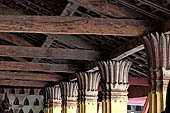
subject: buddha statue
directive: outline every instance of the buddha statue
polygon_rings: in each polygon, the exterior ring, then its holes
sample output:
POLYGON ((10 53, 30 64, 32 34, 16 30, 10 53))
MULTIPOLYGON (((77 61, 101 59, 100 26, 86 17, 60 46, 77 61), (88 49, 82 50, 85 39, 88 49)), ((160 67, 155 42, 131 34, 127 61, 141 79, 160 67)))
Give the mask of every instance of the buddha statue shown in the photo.
POLYGON ((4 100, 2 102, 2 112, 0 112, 1 113, 12 113, 9 111, 9 107, 10 105, 9 100, 7 96, 7 94, 6 92, 4 100))

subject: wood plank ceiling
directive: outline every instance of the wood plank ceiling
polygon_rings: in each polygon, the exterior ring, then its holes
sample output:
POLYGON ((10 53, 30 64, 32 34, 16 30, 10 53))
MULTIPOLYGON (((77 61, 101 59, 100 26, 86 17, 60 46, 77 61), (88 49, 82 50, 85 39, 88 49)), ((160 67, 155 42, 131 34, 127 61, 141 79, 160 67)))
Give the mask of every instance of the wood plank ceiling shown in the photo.
MULTIPOLYGON (((170 9, 168 9, 170 2, 167 0, 112 0, 108 1, 92 0, 40 0, 0 0, 0 21, 1 19, 0 28, 0 85, 23 86, 42 87, 46 85, 55 84, 61 80, 68 80, 74 77, 74 73, 80 71, 86 71, 95 67, 96 65, 96 61, 114 59, 114 60, 127 59, 133 62, 133 64, 130 70, 130 76, 139 77, 147 77, 149 72, 148 69, 146 54, 140 38, 143 35, 151 31, 159 30, 161 23, 170 18, 170 9), (106 20, 119 20, 109 27, 115 27, 114 30, 110 31, 104 29, 103 34, 98 35, 96 30, 97 26, 90 24, 90 28, 94 27, 94 29, 81 28, 82 23, 79 23, 68 30, 72 29, 74 31, 55 31, 51 34, 50 29, 45 28, 44 24, 42 28, 27 29, 30 27, 42 24, 41 21, 32 25, 28 24, 29 22, 34 21, 33 16, 28 16, 29 15, 35 15, 35 20, 38 18, 42 20, 46 19, 46 23, 50 22, 50 18, 45 16, 53 16, 54 20, 51 19, 51 22, 57 21, 56 16, 74 16, 67 19, 84 18, 89 20, 100 19, 102 25, 106 20), (123 22, 132 26, 128 31, 115 25, 123 22), (154 24, 146 27, 151 27, 143 30, 141 29, 139 21, 142 21, 141 25, 153 22, 154 24), (143 32, 132 33, 134 29, 142 31, 143 32), (73 33, 76 28, 79 28, 77 33, 73 33), (17 23, 21 26, 14 27, 17 23), (15 15, 13 16, 3 16, 5 15, 15 15), (131 25, 127 23, 133 21, 131 25), (114 33, 111 35, 105 35, 110 33, 114 33), (21 28, 22 26, 26 26, 25 28, 21 28), (118 33, 118 30, 123 31, 118 33), (21 16, 26 14, 27 16, 21 16), (22 21, 19 21, 20 17, 22 21), (23 21, 23 17, 26 21, 23 21), (131 30, 131 33, 127 33, 131 30), (82 29, 80 33, 80 29, 82 29)), ((60 17, 63 22, 65 17, 60 17)))

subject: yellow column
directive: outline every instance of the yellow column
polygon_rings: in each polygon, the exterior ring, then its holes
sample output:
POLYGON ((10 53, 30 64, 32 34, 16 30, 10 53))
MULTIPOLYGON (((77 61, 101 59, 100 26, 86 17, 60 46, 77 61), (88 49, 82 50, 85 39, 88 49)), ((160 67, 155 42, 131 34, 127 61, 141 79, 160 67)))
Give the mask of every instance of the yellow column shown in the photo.
POLYGON ((170 36, 163 33, 161 34, 157 33, 152 34, 152 33, 147 35, 143 37, 143 40, 145 48, 147 54, 149 70, 150 70, 150 75, 148 76, 150 84, 149 101, 149 112, 152 113, 160 113, 164 111, 166 106, 166 95, 167 91, 168 81, 170 78, 170 69, 169 71, 170 63, 170 53, 169 49, 170 45, 169 40, 170 40, 170 36))
POLYGON ((120 61, 116 61, 110 60, 112 61, 103 61, 99 62, 98 67, 99 67, 99 71, 102 79, 101 78, 103 94, 102 108, 102 112, 105 113, 127 113, 127 105, 128 99, 127 94, 128 94, 127 90, 129 85, 128 82, 128 74, 130 67, 132 63, 129 61, 124 60, 120 61))
POLYGON ((61 113, 61 108, 62 110, 61 105, 61 101, 60 100, 58 101, 55 100, 53 103, 53 113, 61 113))
POLYGON ((149 109, 150 113, 162 113, 160 112, 165 111, 166 103, 167 88, 169 80, 151 80, 150 89, 149 97, 150 97, 149 99, 150 107, 149 109))
POLYGON ((98 96, 98 87, 100 80, 100 76, 98 72, 94 73, 82 72, 76 74, 78 79, 78 83, 79 97, 80 101, 79 99, 79 113, 97 113, 97 109, 98 101, 97 102, 98 96))
POLYGON ((65 101, 63 106, 62 107, 63 112, 61 113, 77 113, 77 98, 73 98, 71 97, 69 98, 68 96, 67 100, 63 100, 65 101))
POLYGON ((62 101, 62 113, 77 113, 77 104, 78 94, 77 87, 78 89, 77 84, 76 82, 60 82, 61 93, 62 101))

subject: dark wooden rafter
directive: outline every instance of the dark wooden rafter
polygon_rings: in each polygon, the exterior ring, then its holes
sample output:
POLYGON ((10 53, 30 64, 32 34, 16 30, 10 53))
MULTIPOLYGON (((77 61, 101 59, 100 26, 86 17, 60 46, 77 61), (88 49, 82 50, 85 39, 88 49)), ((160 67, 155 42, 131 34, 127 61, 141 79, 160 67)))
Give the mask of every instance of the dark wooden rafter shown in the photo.
POLYGON ((112 59, 116 60, 120 60, 124 58, 137 52, 144 49, 144 46, 141 39, 140 38, 136 38, 134 39, 129 41, 121 46, 120 46, 116 49, 112 51, 111 58, 112 59))
POLYGON ((157 29, 153 26, 159 25, 152 21, 144 20, 124 19, 116 19, 96 18, 90 18, 76 17, 48 16, 0 16, 0 22, 1 20, 0 28, 0 32, 11 32, 38 33, 42 33, 61 34, 89 34, 108 35, 114 35, 137 36, 142 35, 146 33, 155 29, 157 29))
POLYGON ((39 58, 56 59, 63 59, 80 60, 85 60, 94 61, 99 59, 102 53, 100 51, 88 50, 72 49, 53 48, 48 48, 32 47, 27 47, 11 46, 0 46, 0 56, 4 56, 17 57, 24 57, 35 58, 39 58))
POLYGON ((19 15, 23 12, 7 7, 9 6, 3 5, 1 2, 0 5, 0 14, 3 15, 19 15))
POLYGON ((93 45, 94 44, 91 44, 86 41, 85 42, 81 36, 79 37, 78 37, 75 35, 48 35, 55 38, 55 43, 57 40, 57 42, 62 44, 67 47, 71 49, 80 49, 89 50, 98 49, 98 47, 93 45))
POLYGON ((140 3, 141 1, 141 3, 149 6, 153 8, 155 8, 155 9, 168 14, 170 15, 170 10, 167 8, 166 8, 163 6, 153 1, 145 0, 139 0, 140 3))
POLYGON ((79 4, 78 5, 86 8, 94 12, 107 17, 108 16, 118 18, 142 18, 142 16, 137 13, 133 10, 129 9, 125 7, 120 6, 106 2, 107 1, 95 0, 92 1, 88 0, 69 0, 69 2, 71 2, 75 4, 79 4))
POLYGON ((19 86, 24 87, 44 87, 48 85, 48 82, 36 81, 30 81, 16 80, 0 80, 0 86, 9 86, 16 87, 14 86, 21 87, 19 86))
MULTIPOLYGON (((53 43, 54 39, 53 37, 47 36, 45 41, 44 42, 42 46, 42 48, 49 48, 52 43, 53 43)), ((35 63, 39 61, 41 59, 39 58, 35 58, 31 61, 35 63)))
POLYGON ((18 71, 29 71, 44 72, 58 72, 73 73, 79 70, 79 69, 76 65, 72 64, 55 64, 39 63, 23 62, 12 62, 4 61, 0 61, 0 70, 4 70, 7 71, 11 70, 18 71))
POLYGON ((45 74, 26 72, 11 72, 1 71, 0 74, 0 78, 4 80, 27 80, 31 81, 29 80, 40 81, 51 81, 55 82, 63 79, 64 77, 62 75, 58 74, 45 74))
POLYGON ((116 2, 117 3, 118 3, 127 7, 134 10, 139 12, 145 15, 154 19, 158 21, 164 21, 164 19, 159 16, 156 15, 152 13, 142 9, 137 6, 130 3, 126 0, 115 0, 116 2))
POLYGON ((35 45, 32 44, 20 37, 17 37, 16 35, 8 33, 0 33, 0 38, 14 44, 20 46, 27 46, 30 47, 35 45))
POLYGON ((69 2, 63 11, 61 15, 62 16, 73 16, 73 15, 79 6, 80 5, 76 4, 69 2))

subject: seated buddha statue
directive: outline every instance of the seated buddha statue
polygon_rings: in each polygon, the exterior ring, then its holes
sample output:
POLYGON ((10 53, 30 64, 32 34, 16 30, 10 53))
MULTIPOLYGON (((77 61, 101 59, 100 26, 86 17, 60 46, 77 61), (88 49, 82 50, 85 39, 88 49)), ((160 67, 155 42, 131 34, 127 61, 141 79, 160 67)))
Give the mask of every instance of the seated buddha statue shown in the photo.
POLYGON ((0 112, 1 113, 12 113, 9 111, 9 107, 10 105, 9 100, 7 96, 7 94, 6 92, 4 100, 2 102, 2 112, 0 112))

